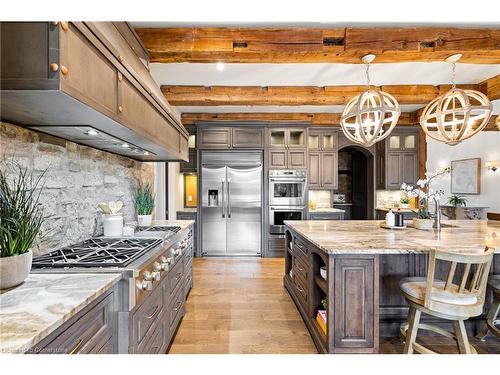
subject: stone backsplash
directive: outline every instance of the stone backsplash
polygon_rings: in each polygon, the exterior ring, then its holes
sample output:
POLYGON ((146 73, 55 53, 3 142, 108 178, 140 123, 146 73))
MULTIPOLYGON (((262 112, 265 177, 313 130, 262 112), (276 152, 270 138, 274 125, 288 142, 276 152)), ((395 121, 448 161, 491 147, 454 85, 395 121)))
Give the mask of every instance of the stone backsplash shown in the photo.
POLYGON ((59 247, 71 244, 102 233, 102 223, 101 216, 97 207, 98 203, 113 200, 122 200, 124 204, 123 210, 125 222, 135 220, 133 197, 134 188, 138 180, 154 183, 154 163, 144 163, 32 131, 8 123, 0 122, 0 160, 13 160, 38 172, 47 169, 45 187, 41 199, 46 219, 42 230, 43 238, 37 240, 36 245, 33 249, 35 255, 45 253, 59 247))

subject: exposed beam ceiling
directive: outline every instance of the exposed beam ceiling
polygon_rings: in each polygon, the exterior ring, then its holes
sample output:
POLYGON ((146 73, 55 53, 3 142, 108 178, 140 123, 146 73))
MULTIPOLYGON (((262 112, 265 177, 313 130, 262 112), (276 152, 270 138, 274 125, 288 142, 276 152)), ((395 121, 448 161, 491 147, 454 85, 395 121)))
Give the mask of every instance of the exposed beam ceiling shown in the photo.
MULTIPOLYGON (((309 86, 273 86, 269 87, 247 86, 180 86, 162 85, 161 89, 169 103, 174 106, 210 106, 233 105, 278 105, 291 106, 314 105, 344 105, 356 95, 366 90, 366 86, 327 86, 323 87, 309 86)), ((450 89, 449 85, 434 86, 430 85, 393 85, 389 86, 380 86, 382 90, 394 95, 400 104, 425 104, 450 89)), ((479 90, 479 85, 459 85, 459 87, 479 90)), ((485 85, 485 89, 490 86, 493 91, 500 83, 491 81, 491 84, 485 85)))
POLYGON ((330 29, 312 28, 140 28, 136 30, 150 54, 151 62, 198 62, 271 63, 318 63, 323 62, 336 63, 361 63, 360 58, 367 53, 375 53, 379 62, 442 61, 451 54, 462 53, 463 57, 460 61, 464 63, 491 64, 500 64, 500 29, 473 29, 415 27, 411 28, 334 28, 330 29))

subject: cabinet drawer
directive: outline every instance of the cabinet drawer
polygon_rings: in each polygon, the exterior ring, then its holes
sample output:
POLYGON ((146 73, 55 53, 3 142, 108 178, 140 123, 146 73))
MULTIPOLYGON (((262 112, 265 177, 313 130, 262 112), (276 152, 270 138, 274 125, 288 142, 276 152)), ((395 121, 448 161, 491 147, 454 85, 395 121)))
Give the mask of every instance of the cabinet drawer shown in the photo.
POLYGON ((299 274, 306 282, 309 280, 309 272, 308 268, 300 258, 296 256, 293 256, 292 259, 293 264, 292 265, 295 273, 299 274))
POLYGON ((180 319, 183 315, 184 301, 185 297, 184 293, 183 288, 177 289, 177 291, 169 306, 169 323, 170 331, 172 334, 175 330, 180 319))
POLYGON ((102 347, 102 342, 113 338, 114 330, 114 323, 112 319, 114 293, 110 292, 109 294, 67 328, 63 330, 61 334, 47 344, 42 346, 41 350, 34 350, 29 352, 38 352, 44 354, 54 353, 55 354, 73 354, 94 353, 102 347))
POLYGON ((293 275, 293 283, 297 292, 297 295, 299 299, 299 302, 307 309, 309 299, 308 295, 308 291, 307 284, 301 277, 298 273, 294 272, 293 275))
POLYGON ((184 286, 184 299, 186 298, 192 286, 192 274, 189 274, 186 276, 186 280, 184 286))
POLYGON ((162 320, 158 322, 155 330, 152 334, 152 336, 145 346, 143 351, 140 353, 147 354, 159 354, 165 343, 165 337, 166 339, 165 331, 167 328, 165 322, 162 320))
POLYGON ((294 237, 293 242, 292 252, 297 256, 304 258, 304 260, 307 264, 308 260, 309 250, 304 242, 296 237, 294 237))
POLYGON ((152 336, 158 328, 158 321, 161 325, 161 320, 157 319, 160 315, 161 311, 164 305, 164 299, 161 287, 157 287, 148 298, 133 314, 131 322, 132 326, 132 333, 131 352, 136 353, 142 353, 146 351, 148 338, 152 336))
POLYGON ((169 295, 173 295, 176 290, 183 277, 183 259, 180 259, 168 273, 167 279, 169 292, 169 295))

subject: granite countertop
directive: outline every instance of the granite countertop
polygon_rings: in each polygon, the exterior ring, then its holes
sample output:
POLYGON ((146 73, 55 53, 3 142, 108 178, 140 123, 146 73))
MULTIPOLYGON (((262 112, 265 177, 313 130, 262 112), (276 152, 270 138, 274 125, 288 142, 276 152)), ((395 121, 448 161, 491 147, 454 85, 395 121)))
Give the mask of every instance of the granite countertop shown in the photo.
POLYGON ((24 283, 16 287, 0 292, 0 353, 22 353, 34 346, 68 320, 117 283, 122 277, 121 273, 91 274, 30 274, 24 283))
POLYGON ((495 247, 495 252, 500 254, 500 222, 496 222, 484 220, 442 220, 443 224, 452 225, 452 227, 443 227, 440 232, 433 230, 429 231, 419 230, 410 227, 403 230, 392 230, 381 228, 382 220, 367 220, 337 221, 315 220, 313 221, 285 221, 285 225, 301 235, 329 254, 393 254, 426 253, 433 249, 456 252, 482 252, 486 246, 495 247))
POLYGON ((404 213, 414 213, 416 209, 414 208, 405 208, 407 209, 399 208, 392 208, 380 207, 376 207, 376 210, 384 211, 388 212, 391 208, 393 211, 393 212, 397 212, 399 210, 404 213))
POLYGON ((309 209, 309 213, 345 213, 345 210, 334 208, 325 207, 323 208, 309 209))
POLYGON ((176 226, 180 226, 182 231, 183 230, 196 222, 193 220, 154 220, 151 225, 161 225, 176 226))

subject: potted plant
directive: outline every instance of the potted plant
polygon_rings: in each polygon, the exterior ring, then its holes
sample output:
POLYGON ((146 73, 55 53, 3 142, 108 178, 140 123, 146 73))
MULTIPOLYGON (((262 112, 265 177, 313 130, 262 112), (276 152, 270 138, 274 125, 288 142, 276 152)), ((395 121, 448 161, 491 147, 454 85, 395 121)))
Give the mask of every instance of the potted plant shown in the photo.
POLYGON ((0 170, 0 289, 10 288, 20 284, 28 277, 32 263, 32 254, 31 247, 35 239, 39 235, 41 227, 44 221, 43 210, 39 203, 40 194, 43 188, 43 173, 37 176, 26 168, 15 164, 11 164, 0 170))
POLYGON ((466 207, 467 203, 467 199, 465 197, 457 195, 453 195, 448 198, 448 204, 449 204, 455 207, 462 207, 460 206, 466 207))
POLYGON ((400 199, 400 208, 407 209, 409 208, 410 198, 410 196, 413 190, 414 189, 412 185, 409 185, 405 183, 403 183, 400 188, 401 192, 402 190, 402 195, 400 199))
POLYGON ((426 177, 417 181, 417 188, 413 188, 409 193, 418 197, 418 210, 416 211, 417 217, 413 218, 413 225, 415 229, 431 230, 433 227, 435 217, 429 212, 429 204, 432 198, 437 208, 436 213, 439 211, 439 197, 444 194, 444 190, 436 190, 431 189, 431 183, 436 179, 450 173, 451 169, 449 166, 443 169, 438 169, 434 172, 425 172, 426 177))
POLYGON ((150 226, 152 222, 152 213, 154 206, 154 196, 153 189, 152 185, 147 183, 139 182, 136 189, 135 198, 135 203, 138 221, 138 226, 150 226))

